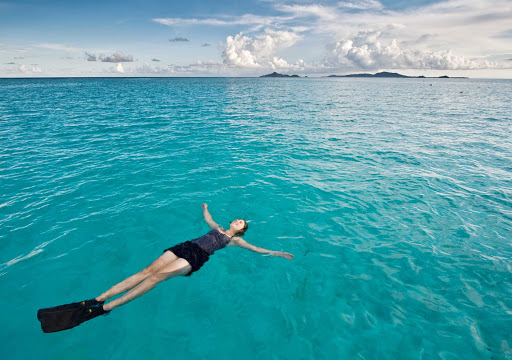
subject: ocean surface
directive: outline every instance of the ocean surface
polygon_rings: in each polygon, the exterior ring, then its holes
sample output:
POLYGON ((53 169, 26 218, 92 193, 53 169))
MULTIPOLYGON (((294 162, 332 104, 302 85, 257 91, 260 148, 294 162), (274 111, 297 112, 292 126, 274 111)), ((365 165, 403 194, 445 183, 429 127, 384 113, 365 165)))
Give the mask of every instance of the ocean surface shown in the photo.
POLYGON ((75 79, 0 79, 0 276, 1 298, 0 358, 5 359, 401 359, 512 359, 512 80, 429 79, 261 79, 257 78, 75 79), (36 318, 37 309, 96 297, 118 282, 147 266, 169 246, 204 235, 209 229, 202 216, 201 203, 207 203, 214 220, 226 228, 232 219, 245 218, 250 225, 244 239, 255 246, 294 253, 295 259, 270 258, 235 246, 220 250, 197 273, 165 281, 142 297, 71 330, 44 335, 36 318))

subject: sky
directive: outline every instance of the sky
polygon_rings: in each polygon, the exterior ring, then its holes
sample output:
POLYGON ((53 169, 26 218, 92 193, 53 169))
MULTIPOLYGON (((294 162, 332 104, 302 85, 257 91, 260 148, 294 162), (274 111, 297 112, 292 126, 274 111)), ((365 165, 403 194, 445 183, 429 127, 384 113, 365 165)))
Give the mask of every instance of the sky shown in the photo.
POLYGON ((258 76, 274 72, 313 77, 335 74, 370 73, 390 71, 413 76, 466 76, 472 78, 512 78, 512 0, 358 0, 328 1, 220 0, 216 1, 196 0, 179 1, 147 0, 100 1, 46 0, 0 1, 0 77, 141 76, 258 76))

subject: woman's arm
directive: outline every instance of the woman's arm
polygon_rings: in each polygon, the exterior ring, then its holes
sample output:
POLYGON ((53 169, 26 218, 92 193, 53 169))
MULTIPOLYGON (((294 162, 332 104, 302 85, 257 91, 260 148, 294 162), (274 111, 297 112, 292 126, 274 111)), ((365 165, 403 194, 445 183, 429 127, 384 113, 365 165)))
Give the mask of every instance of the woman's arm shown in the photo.
POLYGON ((268 254, 273 257, 274 256, 282 257, 291 260, 293 259, 294 255, 285 252, 275 251, 268 250, 263 248, 254 246, 255 245, 250 244, 243 239, 239 237, 233 236, 231 239, 230 243, 227 245, 230 246, 234 245, 262 254, 268 254))
POLYGON ((213 220, 208 210, 208 206, 209 205, 205 204, 200 205, 202 206, 204 218, 205 220, 212 229, 217 229, 221 227, 216 223, 213 220))

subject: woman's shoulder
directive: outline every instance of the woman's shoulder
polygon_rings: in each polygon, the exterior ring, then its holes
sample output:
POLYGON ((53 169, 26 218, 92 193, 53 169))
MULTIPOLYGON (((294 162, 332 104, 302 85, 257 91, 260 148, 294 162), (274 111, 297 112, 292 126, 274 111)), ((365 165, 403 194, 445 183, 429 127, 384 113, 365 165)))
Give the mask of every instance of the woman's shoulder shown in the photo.
POLYGON ((218 233, 219 233, 223 235, 227 236, 229 235, 226 235, 225 231, 222 227, 218 227, 218 228, 213 229, 209 232, 218 233))

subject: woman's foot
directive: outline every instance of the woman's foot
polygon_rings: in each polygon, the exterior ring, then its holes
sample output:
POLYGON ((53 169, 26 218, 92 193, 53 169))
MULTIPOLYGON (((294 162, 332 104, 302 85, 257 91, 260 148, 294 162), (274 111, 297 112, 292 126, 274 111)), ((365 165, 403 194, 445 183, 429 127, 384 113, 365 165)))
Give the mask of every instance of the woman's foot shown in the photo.
POLYGON ((95 307, 102 306, 104 303, 104 301, 99 301, 96 299, 92 299, 90 300, 86 300, 81 302, 80 304, 85 307, 87 308, 91 307, 95 307))

